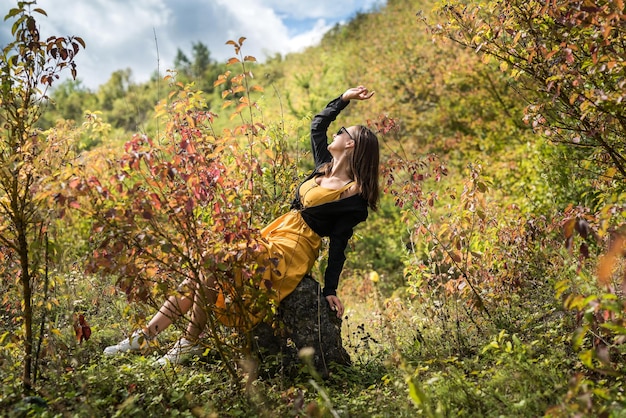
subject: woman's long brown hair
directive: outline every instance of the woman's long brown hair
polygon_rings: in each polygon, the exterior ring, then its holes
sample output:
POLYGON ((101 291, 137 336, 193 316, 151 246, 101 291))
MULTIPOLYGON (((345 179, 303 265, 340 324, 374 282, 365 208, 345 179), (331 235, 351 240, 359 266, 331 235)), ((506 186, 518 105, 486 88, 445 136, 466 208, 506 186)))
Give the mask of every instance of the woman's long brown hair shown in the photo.
MULTIPOLYGON (((360 195, 368 202, 368 206, 373 210, 376 211, 378 207, 379 193, 379 162, 380 156, 378 139, 375 133, 365 126, 359 124, 356 128, 355 145, 351 154, 350 165, 351 174, 360 187, 360 195)), ((326 166, 324 171, 328 174, 332 169, 332 162, 326 166)))

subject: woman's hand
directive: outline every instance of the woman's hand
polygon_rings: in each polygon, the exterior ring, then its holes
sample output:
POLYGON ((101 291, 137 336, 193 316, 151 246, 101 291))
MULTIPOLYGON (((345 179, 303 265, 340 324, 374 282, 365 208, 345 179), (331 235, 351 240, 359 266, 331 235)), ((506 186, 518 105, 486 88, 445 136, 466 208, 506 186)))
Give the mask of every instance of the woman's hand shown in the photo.
POLYGON ((338 297, 333 295, 326 296, 326 298, 328 302, 331 310, 335 311, 337 313, 337 317, 339 318, 343 315, 344 311, 344 309, 343 305, 338 297))
POLYGON ((366 100, 370 98, 374 95, 375 91, 369 91, 366 87, 362 86, 357 86, 359 87, 354 87, 347 90, 341 96, 342 100, 347 101, 354 99, 359 100, 366 100))

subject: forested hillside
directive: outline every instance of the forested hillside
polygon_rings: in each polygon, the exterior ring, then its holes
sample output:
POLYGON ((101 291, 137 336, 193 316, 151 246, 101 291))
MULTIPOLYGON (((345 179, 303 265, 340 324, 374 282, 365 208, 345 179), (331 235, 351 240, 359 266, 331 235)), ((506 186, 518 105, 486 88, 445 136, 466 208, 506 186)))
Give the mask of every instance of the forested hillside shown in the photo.
MULTIPOLYGON (((317 47, 260 62, 246 53, 246 38, 232 39, 233 59, 217 63, 201 40, 178 54, 173 70, 146 83, 134 84, 129 70, 121 69, 94 92, 75 81, 52 83, 59 72, 74 71, 74 55, 89 53, 80 37, 53 38, 37 32, 35 22, 60 10, 31 11, 20 2, 6 18, 14 27, 15 44, 4 46, 0 61, 0 269, 2 301, 0 312, 0 410, 3 416, 406 416, 622 416, 625 410, 624 385, 626 215, 625 10, 623 0, 532 2, 523 1, 451 2, 388 0, 386 6, 360 15, 328 32, 317 47), (349 87, 361 84, 376 91, 371 100, 350 104, 336 122, 337 127, 364 124, 377 132, 381 145, 381 203, 351 238, 338 292, 346 308, 341 331, 353 365, 337 367, 324 379, 304 365, 296 378, 274 373, 280 363, 252 367, 245 336, 212 323, 204 355, 184 366, 154 368, 154 356, 164 351, 174 330, 166 331, 152 354, 112 358, 101 355, 104 348, 143 324, 185 276, 199 277, 234 266, 244 268, 242 245, 269 221, 287 210, 297 183, 312 169, 308 131, 313 115, 349 87)), ((263 304, 263 288, 251 278, 246 291, 263 304)), ((312 272, 322 278, 326 260, 322 255, 312 272)))

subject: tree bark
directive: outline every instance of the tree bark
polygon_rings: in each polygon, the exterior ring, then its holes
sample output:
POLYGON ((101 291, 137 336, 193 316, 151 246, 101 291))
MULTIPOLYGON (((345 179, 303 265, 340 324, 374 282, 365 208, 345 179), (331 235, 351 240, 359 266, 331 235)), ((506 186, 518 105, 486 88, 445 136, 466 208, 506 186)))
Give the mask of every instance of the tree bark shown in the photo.
POLYGON ((31 278, 29 272, 29 268, 28 245, 24 231, 20 230, 18 235, 20 257, 22 289, 23 290, 22 301, 24 305, 23 309, 24 331, 24 353, 23 376, 23 386, 25 394, 29 393, 31 389, 31 376, 32 354, 33 341, 32 328, 33 313, 32 310, 32 295, 31 278))
POLYGON ((317 373, 324 377, 328 377, 333 364, 350 365, 351 361, 349 355, 342 345, 341 332, 342 319, 336 317, 336 313, 331 310, 325 298, 322 294, 320 284, 307 274, 290 295, 281 302, 275 322, 273 326, 262 322, 251 331, 251 338, 253 349, 264 369, 289 376, 293 376, 298 373, 303 365, 303 361, 299 355, 301 349, 308 347, 313 348, 312 363, 317 373))

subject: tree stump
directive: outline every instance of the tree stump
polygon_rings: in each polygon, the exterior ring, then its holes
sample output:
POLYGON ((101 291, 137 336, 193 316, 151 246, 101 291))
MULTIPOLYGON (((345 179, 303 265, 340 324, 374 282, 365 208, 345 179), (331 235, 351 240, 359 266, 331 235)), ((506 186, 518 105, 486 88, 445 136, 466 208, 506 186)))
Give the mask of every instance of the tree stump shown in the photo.
POLYGON ((333 363, 341 365, 347 365, 352 364, 349 355, 342 345, 341 332, 341 321, 331 309, 321 291, 320 284, 307 274, 293 292, 281 302, 273 327, 266 323, 261 323, 251 331, 252 343, 261 364, 266 371, 271 367, 270 361, 277 360, 274 364, 284 375, 293 376, 299 372, 304 361, 299 357, 300 350, 307 347, 313 348, 312 363, 318 373, 323 377, 327 377, 333 363))

